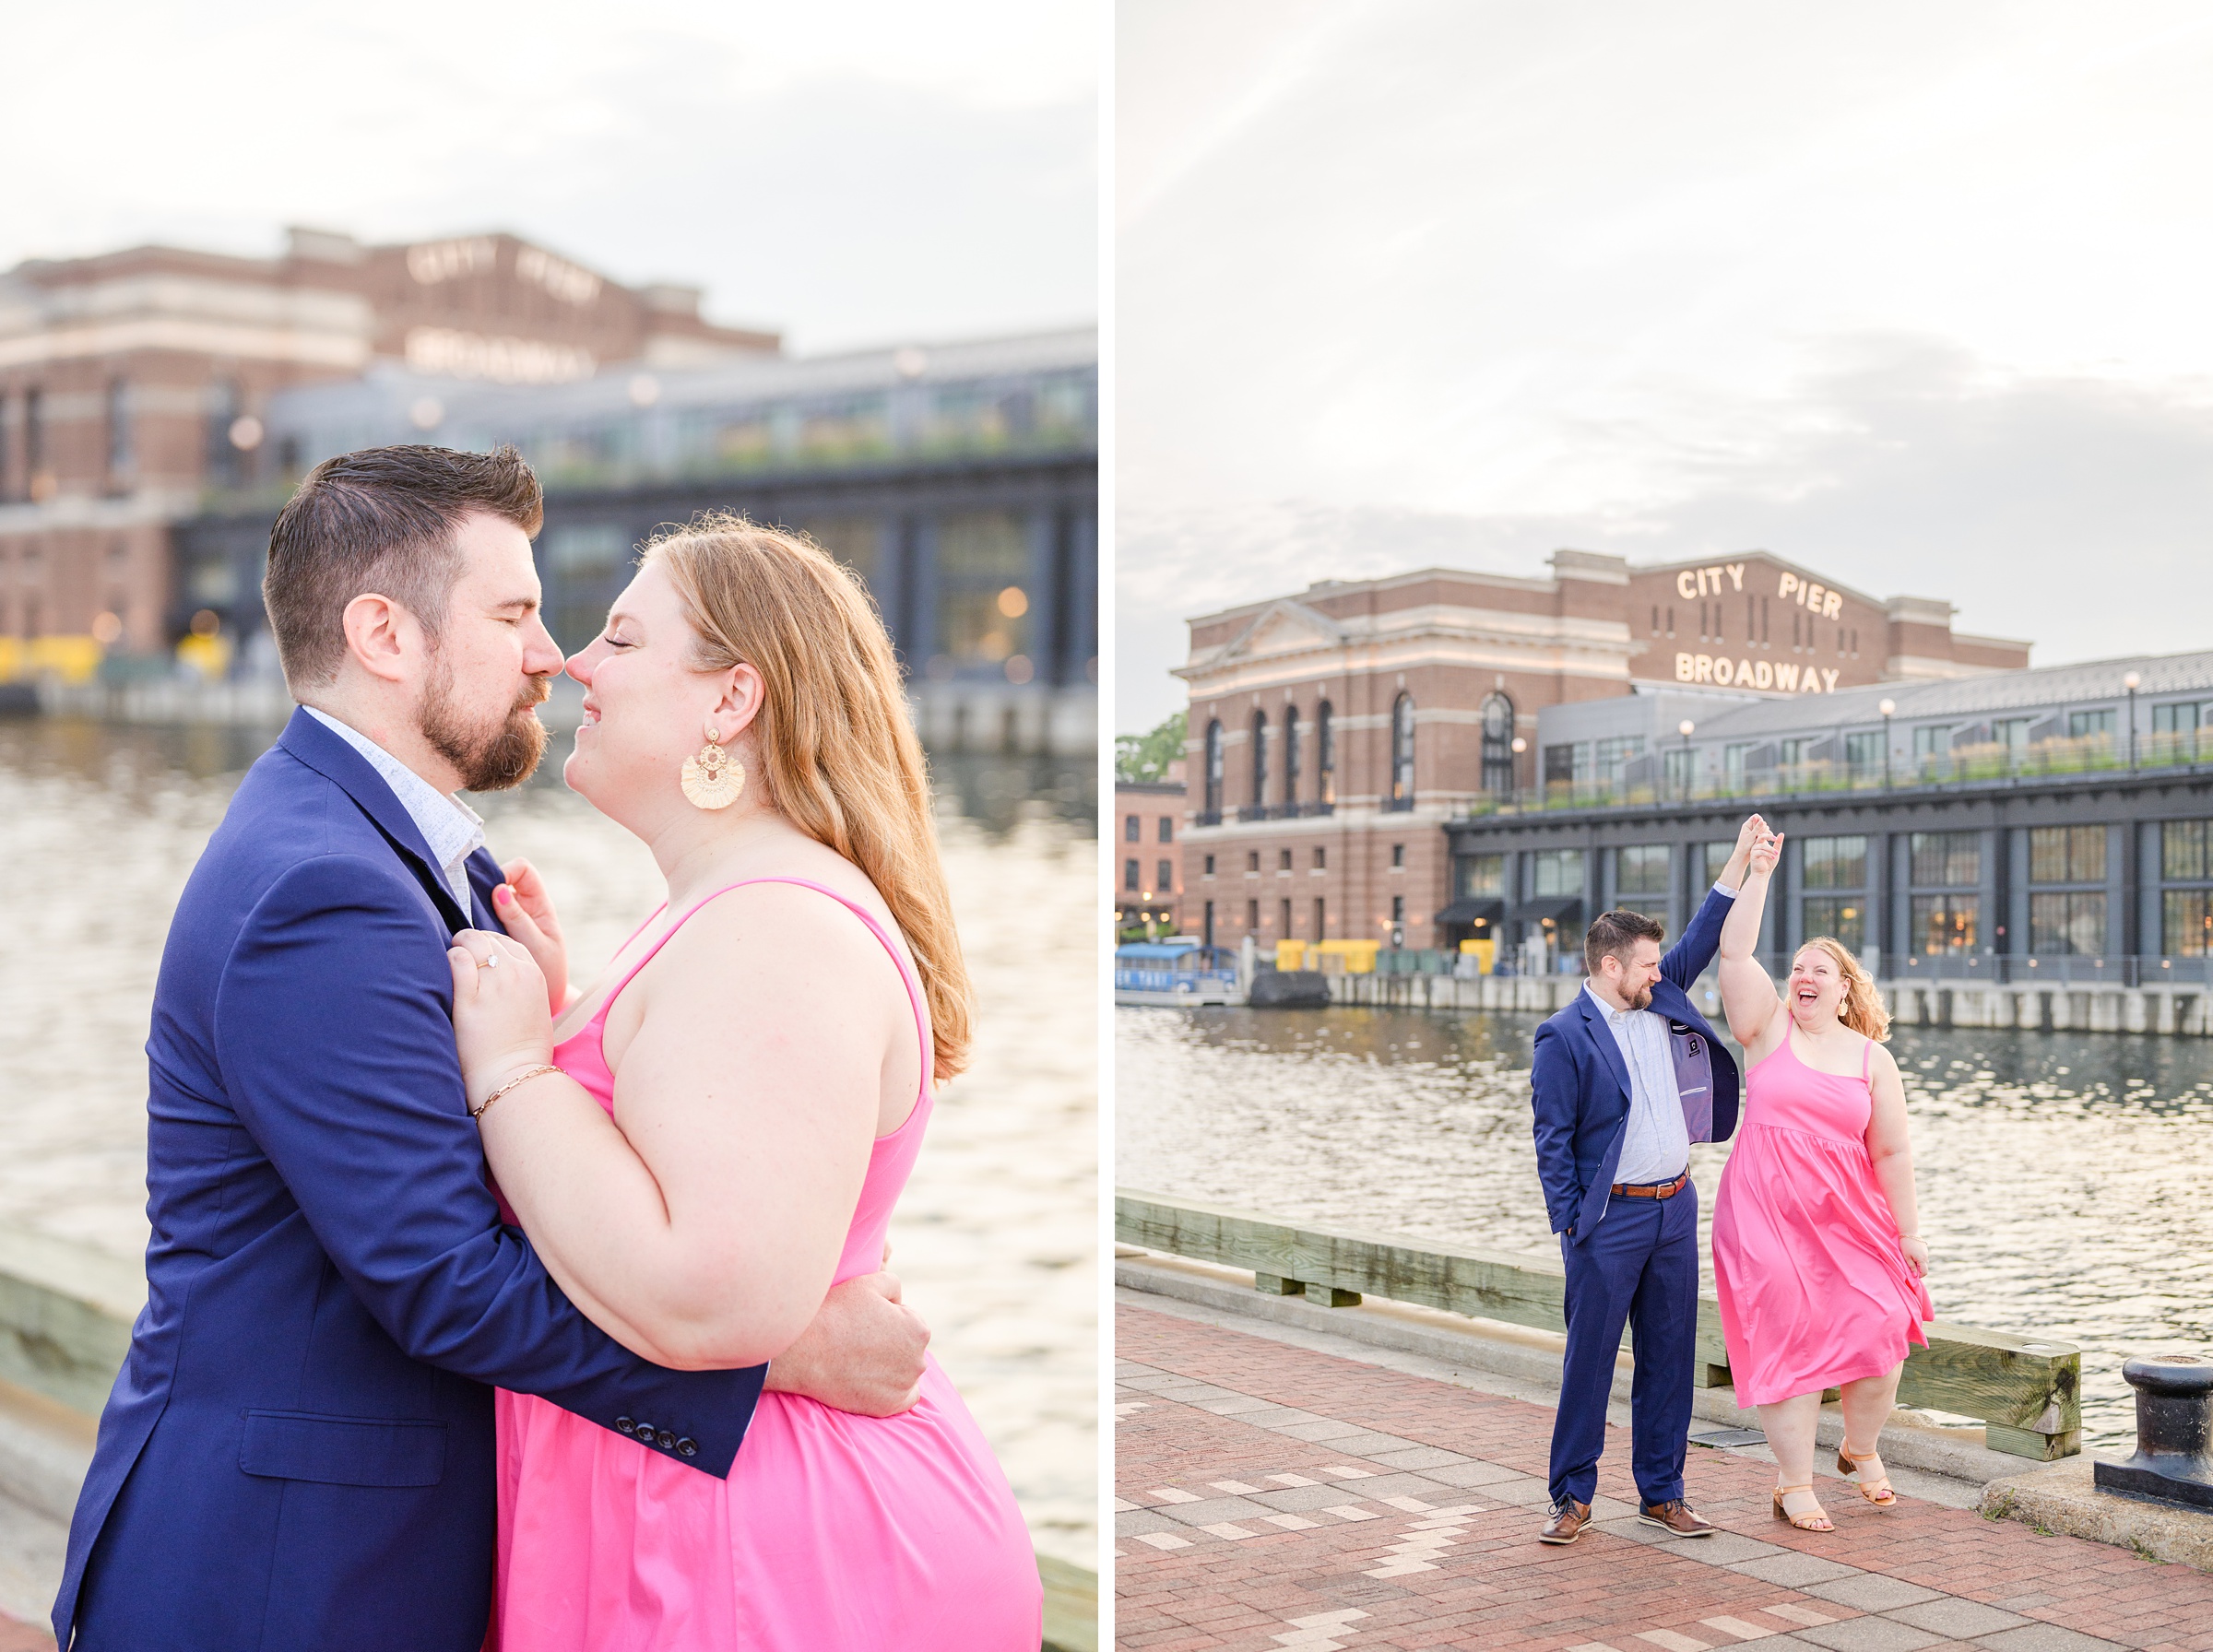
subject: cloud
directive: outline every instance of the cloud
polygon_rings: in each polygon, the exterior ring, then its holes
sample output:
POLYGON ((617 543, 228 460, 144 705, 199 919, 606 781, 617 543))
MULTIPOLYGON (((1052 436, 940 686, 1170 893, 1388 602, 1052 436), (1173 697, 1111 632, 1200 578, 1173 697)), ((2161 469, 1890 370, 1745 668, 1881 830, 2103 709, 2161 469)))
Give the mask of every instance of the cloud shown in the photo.
POLYGON ((1181 702, 1181 685, 1165 673, 1185 655, 1184 618, 1209 609, 1296 591, 1323 577, 1367 577, 1436 564, 1541 576, 1549 551, 1566 545, 1655 561, 1765 548, 1876 596, 1919 595, 1952 600, 1959 630, 2032 640, 2037 663, 2213 647, 2213 396, 2205 386, 2003 372, 1944 340, 1880 334, 1831 342, 1824 368, 1775 401, 1717 410, 1714 422, 1742 428, 1747 438, 1682 457, 1675 488, 1578 512, 1469 513, 1300 502, 1123 512, 1118 585, 1118 726, 1146 727, 1181 702))

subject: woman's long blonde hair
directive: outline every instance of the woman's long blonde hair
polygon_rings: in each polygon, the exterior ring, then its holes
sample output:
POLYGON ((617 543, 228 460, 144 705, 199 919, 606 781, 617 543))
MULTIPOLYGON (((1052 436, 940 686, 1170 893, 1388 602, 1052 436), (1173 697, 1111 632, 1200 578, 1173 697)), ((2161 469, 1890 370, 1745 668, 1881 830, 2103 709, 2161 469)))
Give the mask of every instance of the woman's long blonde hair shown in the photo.
POLYGON ((1880 1044, 1888 1040, 1890 1019, 1875 982, 1857 958, 1838 939, 1828 937, 1816 937, 1805 941, 1798 952, 1814 948, 1824 950, 1835 963, 1845 985, 1844 997, 1838 1009, 1840 1023, 1880 1044))
POLYGON ((942 1082, 964 1068, 972 1033, 973 997, 941 865, 924 753, 909 720, 901 675, 881 617, 858 578, 807 538, 727 513, 709 513, 658 534, 644 547, 640 564, 658 563, 669 572, 698 639, 697 664, 711 672, 750 663, 763 678, 765 701, 751 728, 764 798, 799 830, 858 866, 881 893, 915 961, 929 1011, 934 1077, 942 1082))

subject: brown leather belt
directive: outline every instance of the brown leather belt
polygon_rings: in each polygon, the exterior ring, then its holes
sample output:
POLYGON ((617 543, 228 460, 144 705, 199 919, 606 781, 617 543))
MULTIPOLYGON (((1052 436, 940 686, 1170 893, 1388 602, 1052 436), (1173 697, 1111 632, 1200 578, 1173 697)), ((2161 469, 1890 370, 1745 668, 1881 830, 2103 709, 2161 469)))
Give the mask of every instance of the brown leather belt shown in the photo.
POLYGON ((1614 1196, 1664 1199, 1672 1197, 1682 1189, 1688 1181, 1687 1170, 1668 1183, 1651 1185, 1613 1184, 1611 1190, 1614 1196))

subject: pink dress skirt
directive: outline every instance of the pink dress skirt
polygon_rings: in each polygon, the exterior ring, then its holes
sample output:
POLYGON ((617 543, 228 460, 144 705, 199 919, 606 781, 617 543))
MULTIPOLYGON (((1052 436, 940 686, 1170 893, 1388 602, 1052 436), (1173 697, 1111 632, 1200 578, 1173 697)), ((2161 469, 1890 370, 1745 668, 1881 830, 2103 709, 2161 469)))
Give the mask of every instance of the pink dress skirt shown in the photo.
POLYGON ((1745 1121, 1721 1179, 1712 1224, 1712 1248, 1720 1313, 1738 1403, 1762 1406, 1886 1373, 1903 1363, 1911 1344, 1927 1345, 1922 1325, 1935 1316, 1925 1287, 1907 1265, 1895 1218, 1875 1175, 1864 1140, 1872 1113, 1871 1042, 1859 1078, 1818 1072, 1796 1056, 1787 1032, 1783 1044, 1746 1073, 1745 1121))
MULTIPOLYGON (((932 1359, 916 1408, 886 1420, 853 1415, 788 1393, 764 1392, 727 1481, 698 1471, 529 1395, 496 1393, 500 1540, 491 1648, 518 1652, 1035 1652, 1041 1638, 1042 1594, 1034 1550, 1004 1472, 953 1386, 932 1359)), ((835 1277, 839 1281, 877 1269, 891 1214, 918 1154, 932 1103, 929 1080, 901 1128, 876 1140, 835 1277)), ((557 1063, 611 1111, 613 1081, 601 1050, 605 1009, 553 1052, 557 1063)), ((903 955, 868 913, 827 889, 796 879, 763 879, 813 888, 854 910, 893 957, 914 1005, 927 1076, 932 1055, 918 992, 903 955)), ((609 1006, 666 937, 609 995, 609 1006)))

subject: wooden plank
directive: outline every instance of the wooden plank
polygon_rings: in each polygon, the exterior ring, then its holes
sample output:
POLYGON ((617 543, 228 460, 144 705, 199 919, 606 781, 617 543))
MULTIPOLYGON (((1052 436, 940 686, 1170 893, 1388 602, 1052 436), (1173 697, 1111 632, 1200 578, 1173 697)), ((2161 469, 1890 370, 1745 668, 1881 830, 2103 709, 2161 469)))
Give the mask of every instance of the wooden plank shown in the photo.
MULTIPOLYGON (((1310 1294, 1357 1292, 1558 1332, 1564 1330, 1565 1268, 1552 1257, 1493 1253, 1394 1235, 1288 1222, 1262 1215, 1133 1189, 1117 1193, 1117 1237, 1123 1242, 1308 1286, 1310 1294)), ((2045 1459, 2078 1451, 2080 1351, 2069 1344, 1942 1322, 1926 1327, 1929 1347, 1913 1349, 1901 1377, 1899 1402, 1984 1420, 1993 1448, 2045 1459)), ((1700 1294, 1696 1357, 1705 1387, 1726 1382, 1727 1355, 1715 1298, 1700 1294)))
POLYGON ((1097 1599, 1098 1579, 1096 1573, 1040 1553, 1036 1558, 1044 1591, 1044 1626, 1042 1652, 1097 1652, 1097 1599))

